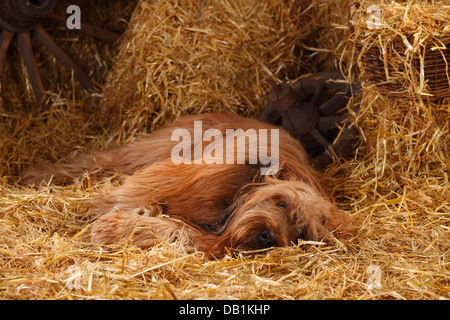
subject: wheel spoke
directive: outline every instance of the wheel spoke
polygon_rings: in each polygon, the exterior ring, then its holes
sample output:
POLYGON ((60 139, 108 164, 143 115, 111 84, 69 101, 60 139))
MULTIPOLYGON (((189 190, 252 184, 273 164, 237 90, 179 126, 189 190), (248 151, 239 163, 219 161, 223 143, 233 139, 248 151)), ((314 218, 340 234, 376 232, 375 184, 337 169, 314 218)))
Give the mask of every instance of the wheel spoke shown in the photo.
MULTIPOLYGON (((117 42, 121 37, 121 35, 113 32, 108 31, 98 27, 83 23, 81 23, 81 29, 75 30, 80 32, 98 39, 112 43, 117 42)), ((55 14, 51 14, 47 16, 46 15, 45 20, 56 25, 66 27, 66 19, 55 14)))
POLYGON ((41 101, 43 97, 44 90, 40 76, 37 67, 35 59, 33 54, 30 37, 30 32, 25 32, 23 33, 18 33, 17 38, 19 49, 23 58, 24 63, 27 69, 28 74, 29 78, 36 100, 41 101))
POLYGON ((333 97, 318 107, 321 114, 325 116, 329 116, 333 114, 338 110, 343 107, 347 104, 348 100, 345 96, 341 94, 338 94, 333 97))
POLYGON ((6 53, 12 39, 14 35, 15 34, 5 29, 1 31, 0 38, 0 77, 2 74, 6 57, 6 53))
POLYGON ((326 117, 322 117, 320 118, 318 123, 318 127, 320 131, 325 132, 334 129, 346 119, 348 115, 344 114, 345 115, 332 116, 326 117))
POLYGON ((81 83, 88 91, 93 92, 95 91, 95 86, 86 73, 74 63, 72 59, 56 44, 44 29, 41 25, 35 26, 34 33, 35 37, 53 54, 69 72, 73 72, 75 79, 81 83))
POLYGON ((310 133, 321 146, 326 149, 329 147, 330 143, 315 127, 310 133))

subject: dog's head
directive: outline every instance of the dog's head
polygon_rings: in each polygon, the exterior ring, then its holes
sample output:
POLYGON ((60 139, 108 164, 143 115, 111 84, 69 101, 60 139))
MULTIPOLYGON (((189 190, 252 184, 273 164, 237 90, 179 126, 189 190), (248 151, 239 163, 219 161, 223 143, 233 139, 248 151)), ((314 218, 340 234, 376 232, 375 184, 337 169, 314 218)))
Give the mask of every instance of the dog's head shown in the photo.
POLYGON ((223 225, 216 248, 230 248, 242 251, 248 251, 268 248, 276 246, 286 246, 297 243, 298 239, 320 241, 333 231, 339 234, 352 232, 353 228, 347 218, 338 212, 333 203, 309 184, 303 181, 285 181, 273 179, 267 182, 256 184, 245 188, 241 195, 237 198, 232 211, 223 225))

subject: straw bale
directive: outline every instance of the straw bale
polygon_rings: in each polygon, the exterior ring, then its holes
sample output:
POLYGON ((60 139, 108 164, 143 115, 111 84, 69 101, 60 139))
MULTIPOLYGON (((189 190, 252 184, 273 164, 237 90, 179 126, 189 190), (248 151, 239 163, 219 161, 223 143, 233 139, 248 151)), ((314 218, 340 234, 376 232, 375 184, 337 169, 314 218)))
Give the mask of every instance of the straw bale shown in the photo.
POLYGON ((362 1, 356 2, 350 16, 350 22, 353 33, 351 39, 354 43, 352 47, 358 51, 357 62, 361 68, 363 84, 386 94, 410 97, 417 95, 433 98, 450 97, 450 73, 449 69, 450 55, 450 6, 448 1, 419 1, 398 2, 383 0, 377 1, 362 1))
MULTIPOLYGON (((99 47, 97 54, 107 67, 91 69, 104 82, 105 70, 111 70, 104 95, 87 95, 76 85, 61 85, 59 78, 64 71, 50 70, 46 81, 55 94, 49 94, 46 110, 35 106, 10 71, 2 88, 16 86, 15 90, 3 90, 0 102, 0 286, 1 299, 364 299, 449 299, 450 196, 449 177, 450 135, 449 98, 433 100, 419 93, 410 99, 392 99, 364 84, 360 111, 351 119, 363 139, 352 160, 338 159, 323 172, 330 177, 331 192, 340 210, 347 212, 354 220, 359 233, 347 243, 333 238, 330 244, 305 242, 249 257, 243 256, 209 260, 200 252, 188 254, 180 244, 161 243, 147 251, 124 244, 103 248, 91 245, 89 232, 93 217, 89 213, 89 201, 117 182, 115 177, 95 182, 87 175, 69 186, 19 186, 16 173, 23 167, 40 159, 57 161, 91 148, 105 148, 143 134, 159 124, 182 114, 224 110, 250 115, 258 113, 264 104, 262 98, 267 90, 262 80, 272 73, 276 78, 292 80, 303 74, 333 67, 340 61, 343 70, 353 70, 349 77, 358 75, 356 42, 349 41, 346 20, 347 1, 230 1, 198 2, 140 0, 116 60, 110 68, 114 49, 107 45, 82 46, 79 53, 88 59, 94 47, 99 47)), ((126 17, 124 2, 118 0, 102 3, 91 18, 105 14, 109 5, 119 6, 116 14, 126 17)), ((441 6, 437 2, 429 1, 430 6, 441 6)))
POLYGON ((449 35, 448 25, 450 10, 446 10, 445 2, 433 1, 410 1, 406 3, 361 1, 360 12, 366 12, 368 6, 376 3, 381 9, 381 29, 368 29, 365 22, 369 15, 361 14, 352 20, 354 30, 342 55, 342 69, 357 71, 349 74, 349 78, 360 76, 363 87, 360 110, 353 119, 353 125, 358 128, 362 141, 353 160, 330 166, 327 173, 336 178, 334 194, 339 204, 353 204, 347 209, 356 212, 357 221, 362 218, 359 239, 367 237, 361 244, 361 252, 368 253, 367 257, 375 257, 374 263, 378 266, 383 265, 383 277, 395 287, 394 298, 409 298, 412 291, 417 290, 414 296, 418 299, 429 298, 448 298, 448 270, 446 266, 449 260, 447 249, 450 242, 449 222, 450 212, 449 200, 450 196, 449 178, 450 170, 450 98, 437 98, 427 93, 423 77, 417 77, 413 56, 424 57, 423 44, 445 38, 449 35), (389 47, 397 38, 412 44, 410 55, 399 57, 403 52, 393 50, 386 53, 388 68, 401 61, 403 68, 397 68, 395 76, 406 79, 402 88, 409 93, 403 98, 394 98, 379 88, 365 65, 364 56, 371 45, 380 48, 389 47), (415 41, 410 41, 413 34, 415 41))
MULTIPOLYGON (((51 54, 39 43, 33 39, 33 52, 38 65, 38 69, 46 91, 43 103, 39 104, 34 100, 30 85, 27 79, 27 71, 18 52, 17 44, 13 40, 7 53, 4 73, 0 79, 0 176, 16 176, 24 166, 43 160, 55 161, 81 151, 83 147, 97 147, 104 131, 102 124, 102 120, 96 112, 100 98, 100 93, 89 94, 77 82, 72 80, 71 76, 51 54)), ((100 85, 105 84, 107 72, 112 64, 112 59, 117 53, 117 47, 67 29, 62 27, 45 27, 48 32, 59 46, 84 70, 88 73, 92 80, 100 85)), ((124 32, 126 25, 121 19, 131 16, 137 0, 119 0, 108 3, 98 3, 93 10, 87 10, 93 5, 87 0, 78 0, 74 1, 58 1, 54 12, 62 16, 67 16, 66 9, 69 4, 80 5, 82 22, 100 26, 115 32, 124 32), (111 12, 118 14, 111 17, 111 12)))
POLYGON ((171 120, 180 115, 213 111, 227 111, 253 116, 261 111, 269 87, 264 81, 269 75, 284 80, 291 80, 303 74, 336 67, 336 57, 344 31, 334 28, 330 29, 330 24, 339 23, 344 24, 346 7, 343 1, 287 1, 281 0, 259 1, 160 1, 141 1, 132 19, 115 66, 112 71, 100 106, 109 115, 113 124, 122 128, 123 133, 137 132, 152 128, 157 124, 171 120))

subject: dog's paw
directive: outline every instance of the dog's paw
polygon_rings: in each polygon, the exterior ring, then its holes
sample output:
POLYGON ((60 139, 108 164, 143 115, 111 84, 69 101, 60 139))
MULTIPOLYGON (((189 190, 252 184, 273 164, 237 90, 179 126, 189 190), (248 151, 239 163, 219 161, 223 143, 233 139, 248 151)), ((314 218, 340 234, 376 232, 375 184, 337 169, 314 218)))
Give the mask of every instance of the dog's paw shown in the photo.
POLYGON ((116 212, 111 212, 101 216, 93 225, 91 231, 91 239, 94 244, 108 245, 111 244, 119 244, 127 240, 131 235, 134 229, 133 216, 128 213, 124 213, 123 211, 118 211, 116 212))

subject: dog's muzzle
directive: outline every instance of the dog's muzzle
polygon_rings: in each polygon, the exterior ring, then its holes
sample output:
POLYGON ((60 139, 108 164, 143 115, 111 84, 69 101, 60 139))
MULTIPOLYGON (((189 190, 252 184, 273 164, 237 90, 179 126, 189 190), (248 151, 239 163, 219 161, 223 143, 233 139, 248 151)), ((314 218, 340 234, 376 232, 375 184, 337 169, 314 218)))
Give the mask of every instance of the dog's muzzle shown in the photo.
POLYGON ((263 249, 278 246, 278 242, 276 237, 273 232, 268 229, 263 229, 259 234, 257 239, 256 242, 256 248, 254 249, 263 249))

